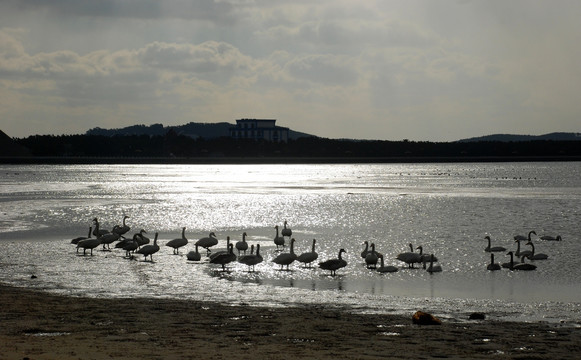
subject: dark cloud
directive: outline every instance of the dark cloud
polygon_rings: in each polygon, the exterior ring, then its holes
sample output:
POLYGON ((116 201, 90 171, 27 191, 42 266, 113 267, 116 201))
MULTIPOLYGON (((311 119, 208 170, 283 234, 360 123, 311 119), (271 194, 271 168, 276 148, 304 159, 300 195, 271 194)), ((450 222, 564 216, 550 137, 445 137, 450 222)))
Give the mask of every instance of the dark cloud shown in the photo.
POLYGON ((173 18, 191 20, 203 20, 227 23, 235 20, 232 14, 233 7, 228 3, 209 0, 198 0, 194 1, 182 0, 69 0, 8 0, 4 5, 8 4, 17 9, 30 11, 45 10, 55 15, 70 16, 102 17, 121 18, 156 19, 173 18))

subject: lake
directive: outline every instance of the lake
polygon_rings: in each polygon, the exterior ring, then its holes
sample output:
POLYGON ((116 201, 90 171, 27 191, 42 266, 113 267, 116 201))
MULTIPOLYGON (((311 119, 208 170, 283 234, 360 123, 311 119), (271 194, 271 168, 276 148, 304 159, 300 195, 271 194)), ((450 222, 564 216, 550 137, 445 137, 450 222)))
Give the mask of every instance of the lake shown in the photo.
MULTIPOLYGON (((486 312, 491 319, 574 323, 581 323, 581 269, 578 265, 581 224, 581 162, 528 162, 508 163, 208 165, 0 165, 0 264, 4 283, 75 296, 104 297, 163 297, 279 307, 299 304, 344 306, 360 312, 405 314, 420 309, 461 322, 473 311, 486 312), (69 240, 86 234, 95 216, 107 230, 120 223, 126 214, 131 236, 143 228, 152 240, 157 231, 161 248, 150 263, 141 257, 128 261, 123 250, 94 250, 94 256, 81 256, 69 240), (186 255, 197 239, 208 236, 213 231, 220 241, 214 249, 224 249, 227 237, 239 242, 245 232, 248 244, 260 244, 264 261, 251 273, 244 264, 232 263, 227 273, 203 257, 202 262, 188 262, 186 255), (282 228, 287 220, 298 254, 309 251, 315 238, 319 262, 336 256, 341 247, 348 265, 333 276, 315 266, 309 269, 294 262, 286 272, 270 260, 279 254, 274 243, 275 224, 282 228), (496 262, 509 262, 508 251, 516 251, 515 235, 527 235, 532 229, 535 252, 549 255, 547 260, 526 261, 538 266, 535 271, 486 270, 490 259, 485 236, 491 236, 493 245, 507 248, 494 254, 496 262), (443 272, 430 274, 421 268, 410 269, 395 256, 409 250, 410 243, 437 257, 443 272), (381 274, 366 268, 362 254, 366 240, 384 255, 386 264, 399 267, 396 273, 381 274), (165 243, 180 236, 183 226, 189 242, 176 256, 165 243), (544 241, 542 235, 562 236, 563 241, 544 241)), ((530 250, 525 240, 520 247, 530 250)))

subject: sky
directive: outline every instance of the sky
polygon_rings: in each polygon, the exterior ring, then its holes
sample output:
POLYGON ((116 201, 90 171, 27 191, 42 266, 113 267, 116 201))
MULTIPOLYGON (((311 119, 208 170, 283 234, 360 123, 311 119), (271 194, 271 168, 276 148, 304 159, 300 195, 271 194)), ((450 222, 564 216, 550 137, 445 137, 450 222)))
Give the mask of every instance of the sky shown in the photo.
POLYGON ((581 132, 581 1, 491 0, 483 1, 419 0, 321 0, 317 1, 233 0, 0 0, 0 130, 12 137, 22 138, 34 135, 83 134, 91 128, 119 128, 140 124, 182 125, 191 122, 209 123, 230 122, 243 118, 277 119, 277 125, 322 137, 376 140, 448 141, 493 134, 517 134, 538 135, 554 132, 581 132))

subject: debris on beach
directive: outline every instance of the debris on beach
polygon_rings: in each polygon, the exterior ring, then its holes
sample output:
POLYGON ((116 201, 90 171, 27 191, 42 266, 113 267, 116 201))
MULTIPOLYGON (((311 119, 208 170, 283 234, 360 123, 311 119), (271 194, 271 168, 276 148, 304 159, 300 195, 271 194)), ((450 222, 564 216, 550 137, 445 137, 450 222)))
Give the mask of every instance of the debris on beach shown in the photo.
POLYGON ((418 311, 412 316, 412 320, 414 324, 423 325, 441 325, 441 320, 428 313, 422 312, 423 311, 418 311))

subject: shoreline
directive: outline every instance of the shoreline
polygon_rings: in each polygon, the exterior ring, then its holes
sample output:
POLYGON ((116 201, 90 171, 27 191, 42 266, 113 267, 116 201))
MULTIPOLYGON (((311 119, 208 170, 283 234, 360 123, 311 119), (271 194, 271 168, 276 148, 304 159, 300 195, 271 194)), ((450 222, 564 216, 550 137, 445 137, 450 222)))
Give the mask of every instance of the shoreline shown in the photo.
POLYGON ((499 322, 485 319, 459 323, 443 321, 441 325, 412 325, 412 316, 357 314, 346 308, 335 308, 323 305, 274 308, 253 307, 249 305, 235 306, 211 302, 165 299, 114 299, 71 297, 0 284, 1 321, 0 340, 0 359, 98 359, 113 358, 136 359, 148 358, 171 359, 203 358, 274 359, 302 358, 313 359, 355 358, 362 359, 386 358, 397 359, 442 357, 456 359, 498 358, 577 359, 581 353, 581 328, 556 324, 499 322))
POLYGON ((257 164, 339 164, 362 163, 477 163, 504 162, 572 162, 581 161, 581 156, 464 156, 460 157, 454 156, 447 157, 437 156, 405 156, 383 157, 243 157, 120 157, 0 157, 0 164, 11 165, 43 164, 48 165, 67 165, 108 164, 171 164, 175 165, 218 164, 240 164, 244 165, 257 164))

